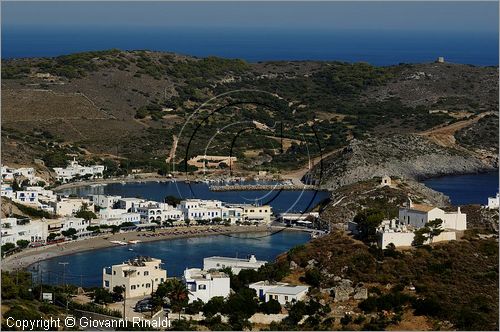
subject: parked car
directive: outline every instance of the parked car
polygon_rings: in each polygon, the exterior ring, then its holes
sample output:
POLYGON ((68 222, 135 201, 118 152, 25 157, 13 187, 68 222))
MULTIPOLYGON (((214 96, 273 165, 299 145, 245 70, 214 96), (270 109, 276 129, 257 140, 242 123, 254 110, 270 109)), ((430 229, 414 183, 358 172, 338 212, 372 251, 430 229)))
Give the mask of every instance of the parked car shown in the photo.
POLYGON ((135 305, 134 310, 137 312, 145 312, 150 311, 152 310, 152 306, 150 298, 141 300, 135 305))

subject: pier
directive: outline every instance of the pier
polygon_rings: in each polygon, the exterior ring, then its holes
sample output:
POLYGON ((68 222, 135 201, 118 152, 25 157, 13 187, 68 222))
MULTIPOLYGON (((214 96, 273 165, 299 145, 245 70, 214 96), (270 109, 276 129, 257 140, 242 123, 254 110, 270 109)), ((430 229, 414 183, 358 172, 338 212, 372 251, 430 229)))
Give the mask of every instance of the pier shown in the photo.
POLYGON ((309 185, 279 184, 273 184, 269 185, 265 184, 259 185, 254 184, 250 185, 245 185, 235 184, 233 185, 213 185, 209 187, 211 191, 217 192, 228 191, 244 191, 267 190, 267 191, 276 190, 299 191, 304 190, 321 190, 317 186, 309 185))

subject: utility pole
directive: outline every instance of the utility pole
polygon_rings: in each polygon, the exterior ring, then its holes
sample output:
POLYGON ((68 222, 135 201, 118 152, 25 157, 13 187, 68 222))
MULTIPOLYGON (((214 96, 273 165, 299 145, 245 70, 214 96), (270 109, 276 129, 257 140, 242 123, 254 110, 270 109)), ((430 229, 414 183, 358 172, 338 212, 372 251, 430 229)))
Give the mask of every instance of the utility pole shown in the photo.
POLYGON ((66 265, 70 264, 67 262, 60 262, 57 264, 63 265, 63 273, 62 280, 65 291, 66 289, 65 277, 66 265))

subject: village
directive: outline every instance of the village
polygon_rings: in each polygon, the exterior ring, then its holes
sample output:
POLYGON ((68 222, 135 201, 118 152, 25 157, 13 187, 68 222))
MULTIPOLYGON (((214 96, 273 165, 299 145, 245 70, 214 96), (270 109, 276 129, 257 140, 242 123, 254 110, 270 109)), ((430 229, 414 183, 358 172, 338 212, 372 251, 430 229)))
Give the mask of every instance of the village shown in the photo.
MULTIPOLYGON (((104 239, 113 234, 136 234, 127 241, 108 239, 109 245, 131 245, 167 234, 191 236, 217 234, 224 227, 281 227, 308 230, 320 216, 319 212, 294 213, 288 212, 274 214, 270 205, 228 203, 218 200, 169 198, 162 202, 133 197, 123 197, 116 195, 93 194, 86 197, 72 197, 58 194, 45 186, 32 168, 14 168, 2 166, 2 197, 10 200, 19 208, 25 207, 42 212, 38 218, 21 217, 13 213, 2 219, 1 230, 2 257, 15 256, 22 252, 69 243, 75 243, 98 237, 104 239)), ((175 312, 184 319, 199 321, 207 318, 203 308, 208 304, 227 300, 242 291, 233 287, 235 276, 253 271, 258 275, 269 263, 250 254, 247 258, 213 256, 204 258, 202 267, 186 267, 181 277, 168 277, 168 266, 160 258, 140 256, 102 268, 102 291, 92 297, 81 290, 74 300, 82 304, 104 303, 107 309, 121 313, 122 318, 149 320, 167 318, 175 312), (163 294, 166 288, 179 287, 186 298, 182 308, 163 294)), ((409 196, 407 202, 399 207, 398 218, 384 220, 371 229, 354 219, 345 225, 346 234, 364 240, 371 231, 377 246, 382 249, 393 248, 401 249, 459 239, 467 228, 467 216, 458 206, 456 211, 414 202, 409 196)), ((314 301, 310 294, 311 286, 306 279, 286 282, 254 276, 246 286, 264 309, 252 315, 248 321, 254 324, 267 324, 283 321, 296 303, 314 301)), ((367 300, 369 294, 368 289, 361 285, 355 285, 349 280, 340 279, 337 286, 322 291, 328 292, 336 303, 367 300)), ((82 167, 73 159, 68 167, 55 170, 63 183, 77 178, 94 179, 102 176, 103 166, 82 167)), ((499 195, 489 198, 485 209, 498 209, 500 199, 499 195)), ((349 306, 339 305, 337 316, 343 317, 349 314, 349 306)), ((379 187, 392 186, 391 178, 385 175, 380 182, 379 187)), ((291 261, 291 270, 298 268, 291 261)), ((221 314, 222 322, 229 318, 221 314)), ((316 234, 324 235, 328 232, 322 231, 316 234)), ((315 262, 308 262, 313 267, 315 262)))

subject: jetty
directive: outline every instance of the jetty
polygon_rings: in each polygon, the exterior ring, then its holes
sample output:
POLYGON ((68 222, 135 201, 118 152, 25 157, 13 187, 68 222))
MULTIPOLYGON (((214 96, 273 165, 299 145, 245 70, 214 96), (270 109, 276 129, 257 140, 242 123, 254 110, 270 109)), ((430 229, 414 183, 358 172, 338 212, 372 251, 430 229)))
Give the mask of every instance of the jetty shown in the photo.
POLYGON ((228 191, 245 191, 264 190, 268 191, 275 190, 298 191, 307 190, 322 190, 315 186, 311 185, 279 184, 253 184, 249 185, 239 184, 232 184, 230 185, 213 185, 209 187, 211 191, 217 192, 228 191))

